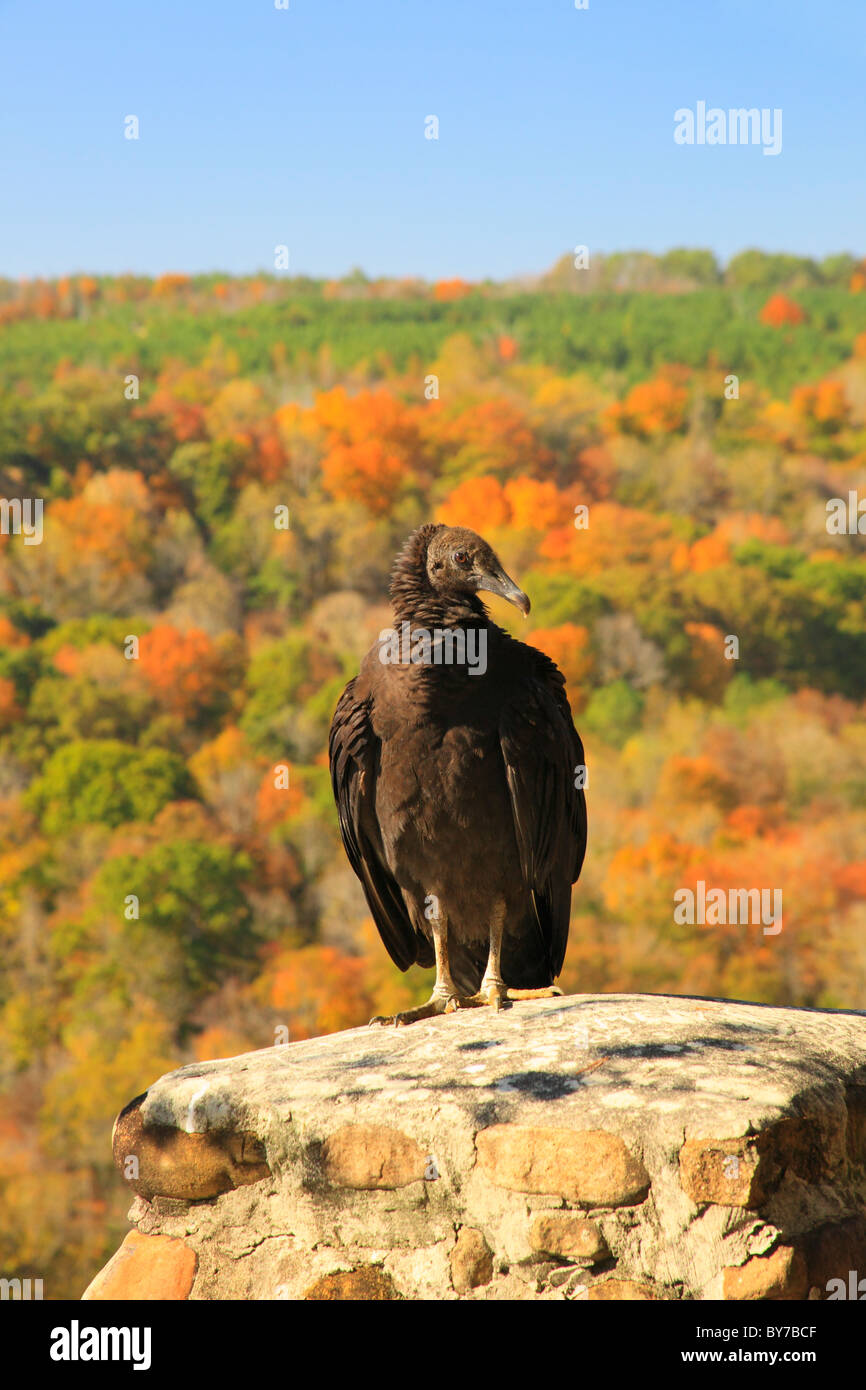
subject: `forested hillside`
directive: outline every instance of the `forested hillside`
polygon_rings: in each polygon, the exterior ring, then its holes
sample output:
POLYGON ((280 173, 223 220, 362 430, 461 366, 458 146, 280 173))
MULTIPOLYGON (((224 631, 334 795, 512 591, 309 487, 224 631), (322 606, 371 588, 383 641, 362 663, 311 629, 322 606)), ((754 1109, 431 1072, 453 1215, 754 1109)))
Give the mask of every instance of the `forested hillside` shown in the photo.
POLYGON ((672 991, 799 1005, 866 1007, 866 568, 863 535, 832 522, 827 502, 866 494, 866 269, 848 256, 817 263, 750 252, 721 270, 706 252, 610 258, 582 277, 567 258, 533 285, 285 280, 275 276, 92 277, 0 285, 0 497, 44 500, 40 544, 6 526, 0 540, 0 1259, 6 1276, 45 1272, 45 1297, 75 1297, 117 1242, 126 1206, 109 1159, 109 1131, 116 1110, 161 1073, 182 1064, 357 1025, 426 998, 431 974, 392 968, 341 848, 327 770, 327 729, 339 691, 388 619, 387 584, 392 557, 411 528, 429 519, 471 526, 487 538, 533 602, 529 621, 492 598, 493 617, 560 663, 587 752, 590 838, 561 985, 568 990, 672 991), (713 886, 782 889, 784 929, 674 924, 673 892, 700 879, 713 886))

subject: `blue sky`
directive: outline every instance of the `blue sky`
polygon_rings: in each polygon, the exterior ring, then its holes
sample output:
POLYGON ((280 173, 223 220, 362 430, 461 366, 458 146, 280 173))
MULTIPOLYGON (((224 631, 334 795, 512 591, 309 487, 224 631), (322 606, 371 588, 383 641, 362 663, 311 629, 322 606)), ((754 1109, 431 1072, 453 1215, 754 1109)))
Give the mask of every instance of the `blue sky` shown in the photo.
POLYGON ((838 250, 866 251, 866 81, 866 7, 861 0, 645 0, 593 0, 581 12, 568 0, 290 0, 289 11, 275 10, 274 0, 77 0, 0 0, 0 275, 272 269, 275 244, 289 245, 291 272, 338 276, 357 264, 375 274, 500 278, 543 269, 576 243, 598 250, 708 245, 724 259, 749 245, 819 256, 838 250), (710 106, 783 109, 783 145, 778 157, 765 157, 759 147, 678 146, 673 139, 674 111, 702 100, 710 106), (140 140, 125 140, 122 121, 131 113, 140 119, 140 140), (439 118, 439 141, 424 139, 424 119, 439 118))

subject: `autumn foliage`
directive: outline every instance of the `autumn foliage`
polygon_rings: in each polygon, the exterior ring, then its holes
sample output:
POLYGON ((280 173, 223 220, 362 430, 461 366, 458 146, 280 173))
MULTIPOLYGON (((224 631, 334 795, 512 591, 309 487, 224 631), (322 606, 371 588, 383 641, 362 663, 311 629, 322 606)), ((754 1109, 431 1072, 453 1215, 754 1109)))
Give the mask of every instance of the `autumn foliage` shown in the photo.
POLYGON ((782 293, 778 293, 770 297, 763 306, 760 313, 760 322, 772 327, 794 326, 803 323, 806 317, 805 312, 795 301, 782 293))
POLYGON ((203 711, 208 710, 222 695, 223 664, 215 644, 203 631, 192 629, 182 633, 168 624, 159 624, 143 635, 140 644, 140 670, 150 693, 161 707, 182 719, 193 719, 203 711))
POLYGON ((487 594, 492 619, 547 654, 563 672, 588 759, 589 855, 574 898, 563 988, 712 994, 807 1006, 863 1007, 866 915, 866 567, 861 534, 827 529, 827 501, 861 495, 866 453, 866 303, 856 263, 797 270, 748 252, 721 271, 707 256, 606 260, 598 294, 568 266, 539 288, 346 276, 329 284, 257 276, 86 276, 0 285, 0 475, 10 496, 38 487, 45 504, 42 542, 0 533, 0 1056, 0 1236, 6 1277, 52 1268, 52 1296, 77 1296, 125 1230, 125 1206, 107 1144, 116 1111, 167 1069, 367 1022, 425 999, 431 972, 398 973, 384 950, 341 845, 327 769, 327 728, 340 691, 391 616, 386 594, 393 556, 411 529, 431 519, 480 531, 533 601, 528 618, 487 594), (783 891, 784 930, 674 923, 673 894, 697 883, 783 891))

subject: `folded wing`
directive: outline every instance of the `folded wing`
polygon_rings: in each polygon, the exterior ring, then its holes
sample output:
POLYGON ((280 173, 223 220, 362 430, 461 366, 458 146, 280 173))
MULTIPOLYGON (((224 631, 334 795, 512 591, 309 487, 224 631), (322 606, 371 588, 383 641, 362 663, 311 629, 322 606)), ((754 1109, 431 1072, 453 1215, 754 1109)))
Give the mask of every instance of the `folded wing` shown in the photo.
POLYGON ((523 879, 531 896, 532 913, 538 934, 534 948, 544 954, 552 981, 562 970, 568 937, 571 890, 580 873, 586 849, 587 823, 583 784, 584 750, 572 720, 563 678, 556 666, 539 651, 533 654, 533 671, 504 705, 499 730, 523 879))
POLYGON ((329 753, 332 785, 338 810, 342 840, 351 864, 362 885, 367 902, 384 944, 394 962, 402 971, 416 963, 423 966, 433 965, 434 957, 432 946, 414 927, 408 914, 402 892, 386 864, 375 809, 375 783, 380 747, 370 721, 371 699, 358 698, 355 678, 347 686, 337 706, 330 732, 329 753))

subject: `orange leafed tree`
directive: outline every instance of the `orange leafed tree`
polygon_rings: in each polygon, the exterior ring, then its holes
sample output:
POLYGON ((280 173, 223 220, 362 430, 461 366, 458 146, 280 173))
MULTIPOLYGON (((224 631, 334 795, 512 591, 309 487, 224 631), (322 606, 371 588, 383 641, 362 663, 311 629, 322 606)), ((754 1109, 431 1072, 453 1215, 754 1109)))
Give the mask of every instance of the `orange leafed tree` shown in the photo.
POLYGON ((547 530, 568 515, 568 508, 553 482, 547 480, 543 481, 524 476, 509 480, 504 486, 504 495, 511 509, 511 523, 516 529, 547 530))
POLYGON ((302 788, 296 783, 289 767, 287 777, 288 785, 282 785, 284 778, 282 774, 278 775, 276 768, 269 768, 261 782, 256 797, 256 823, 261 830, 267 831, 296 814, 302 808, 305 799, 302 788))
POLYGON ((701 573, 729 563, 732 557, 732 548, 749 540, 757 540, 776 545, 783 545, 789 543, 790 535, 786 527, 778 518, 765 516, 760 513, 734 513, 722 520, 711 533, 689 544, 682 542, 676 546, 671 559, 671 566, 677 572, 701 573))
POLYGON ((499 479, 491 475, 484 475, 463 481, 452 491, 438 509, 436 519, 450 525, 468 527, 481 533, 502 526, 511 526, 518 530, 546 530, 569 515, 569 507, 553 482, 521 475, 502 484, 499 479))
POLYGON ((628 564, 650 563, 657 566, 668 564, 676 545, 668 519, 610 502, 592 503, 589 513, 589 526, 585 529, 576 529, 573 524, 552 528, 542 541, 539 550, 542 557, 581 574, 593 574, 628 564))
POLYGON ((151 693, 167 711, 184 719, 192 719, 210 707, 221 690, 223 663, 217 647, 207 634, 197 628, 182 632, 168 624, 160 624, 141 636, 140 648, 140 666, 142 675, 151 693))
POLYGON ((683 541, 677 546, 672 556, 672 567, 676 572, 691 571, 699 574, 730 562, 731 552, 727 539, 716 530, 689 545, 683 541))
POLYGON ((322 475, 325 488, 335 499, 359 502, 374 516, 383 516, 388 513, 408 473, 404 460, 378 440, 371 439, 348 445, 337 445, 327 454, 322 463, 322 475))
POLYGON ((589 634, 586 628, 571 622, 567 622, 555 627, 537 629, 528 635, 527 641, 542 651, 554 661, 566 678, 569 698, 574 711, 580 710, 587 700, 582 687, 592 669, 594 663, 589 647, 589 634))
POLYGON ((54 518, 64 529, 80 561, 82 554, 101 558, 115 575, 125 575, 133 572, 140 567, 136 554, 131 552, 131 531, 133 536, 144 528, 136 525, 137 519, 123 503, 117 504, 111 501, 96 500, 90 501, 81 496, 67 499, 59 499, 53 504, 54 518))
POLYGON ((653 831, 641 845, 625 844, 615 851, 609 863, 604 883, 604 900, 608 910, 629 920, 639 922, 651 917, 663 919, 672 915, 672 886, 683 883, 692 848, 667 831, 653 831))
POLYGON ((608 427, 619 432, 641 436, 650 436, 671 433, 684 427, 689 392, 684 386, 666 376, 659 376, 647 382, 638 383, 629 392, 623 402, 615 403, 604 412, 604 420, 608 427))
POLYGON ((721 521, 717 528, 718 533, 733 544, 740 544, 748 540, 760 540, 769 544, 782 545, 788 544, 791 538, 788 529, 780 519, 760 512, 732 513, 721 521))
MULTIPOLYGON (((75 496, 55 499, 46 510, 44 545, 35 547, 25 556, 29 585, 53 615, 78 616, 83 612, 132 609, 146 597, 149 588, 145 575, 153 543, 152 499, 145 481, 138 473, 117 469, 94 475, 75 496)), ((83 464, 79 475, 85 478, 90 469, 83 464)))
POLYGON ((97 296, 99 289, 98 283, 92 276, 83 275, 77 278, 77 289, 82 298, 89 300, 93 299, 97 296))
POLYGON ((321 466, 324 487, 335 499, 360 502, 372 515, 383 516, 388 512, 410 474, 410 462, 419 452, 419 435, 415 414, 386 390, 364 391, 351 397, 342 386, 317 396, 313 412, 315 423, 327 433, 328 447, 321 466))
POLYGON ((23 648, 30 645, 30 639, 27 634, 18 628, 4 615, 0 614, 0 649, 15 647, 23 648))
POLYGON ((710 756, 704 754, 696 757, 676 756, 668 758, 662 770, 659 782, 657 797, 660 804, 667 807, 699 806, 714 805, 725 811, 730 810, 738 801, 739 791, 735 777, 723 766, 710 756))
POLYGON ((472 292, 472 286, 464 280, 458 277, 437 281, 433 289, 434 299, 440 301, 452 301, 464 297, 472 292))
POLYGON ((843 383, 832 379, 826 379, 814 386, 803 385, 795 388, 792 395, 791 402, 795 414, 824 429, 835 430, 844 427, 848 422, 850 414, 850 407, 847 400, 843 383))
POLYGON ((152 292, 155 297, 171 297, 188 288, 191 283, 190 276, 184 273, 168 272, 161 275, 154 281, 152 292))
POLYGON ((418 441, 417 415, 387 389, 365 390, 351 396, 343 386, 317 394, 313 409, 315 423, 327 431, 333 443, 352 443, 371 438, 385 438, 395 447, 409 449, 416 446, 418 441))
POLYGON ((853 901, 866 901, 866 859, 840 867, 836 874, 836 885, 840 895, 853 901))
POLYGON ((849 288, 852 293, 862 293, 866 288, 866 259, 864 259, 854 268, 849 283, 849 288))
POLYGON ((345 955, 330 945, 308 945, 298 949, 277 951, 254 988, 258 995, 265 998, 270 1007, 282 1016, 293 1040, 317 1036, 368 1022, 373 1010, 373 1003, 365 987, 365 963, 362 957, 345 955))
POLYGON ((499 479, 489 475, 464 480, 448 496, 437 510, 436 519, 450 526, 462 526, 481 532, 486 526, 488 529, 506 525, 510 517, 510 509, 505 497, 503 486, 499 479))
POLYGON ((770 297, 761 309, 759 316, 761 322, 771 327, 782 327, 788 325, 797 325, 803 323, 806 318, 804 310, 794 301, 782 293, 777 293, 770 297))

